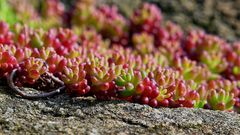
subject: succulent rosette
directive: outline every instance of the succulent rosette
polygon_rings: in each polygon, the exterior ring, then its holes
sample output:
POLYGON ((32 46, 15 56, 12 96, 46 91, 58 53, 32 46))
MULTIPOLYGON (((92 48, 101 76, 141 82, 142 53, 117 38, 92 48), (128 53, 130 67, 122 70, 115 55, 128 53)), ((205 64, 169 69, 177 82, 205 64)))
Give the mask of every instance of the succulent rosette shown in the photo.
POLYGON ((159 104, 166 107, 166 106, 173 107, 178 107, 182 106, 189 107, 193 107, 195 101, 199 96, 197 92, 193 91, 190 87, 182 78, 179 72, 169 69, 165 69, 157 68, 151 76, 155 78, 156 82, 158 85, 160 93, 157 97, 157 99, 160 103, 159 104))
POLYGON ((232 48, 228 49, 226 53, 226 58, 229 64, 228 63, 228 67, 223 74, 223 75, 229 79, 234 80, 240 80, 240 43, 238 42, 232 44, 232 48))
POLYGON ((197 60, 206 65, 211 72, 213 73, 212 76, 213 78, 217 76, 218 76, 218 74, 222 73, 227 69, 228 65, 227 59, 226 59, 225 55, 229 45, 223 40, 216 36, 205 34, 200 32, 198 33, 193 32, 193 35, 191 32, 189 36, 196 36, 193 40, 187 39, 186 46, 188 48, 189 54, 192 58, 193 59, 197 60))
POLYGON ((140 82, 142 81, 144 76, 142 73, 138 71, 135 71, 133 69, 128 69, 127 67, 126 69, 123 69, 118 77, 115 79, 115 82, 117 86, 117 89, 118 89, 120 96, 123 96, 123 97, 129 97, 135 95, 135 94, 142 94, 140 93, 141 90, 139 89, 139 86, 138 86, 140 82), (140 90, 139 92, 138 90, 140 90))
POLYGON ((82 29, 79 31, 83 31, 89 28, 91 28, 95 29, 102 34, 103 37, 106 38, 110 39, 112 43, 117 43, 123 45, 127 45, 128 43, 128 32, 127 34, 128 27, 128 23, 126 19, 120 14, 119 13, 117 7, 113 6, 104 5, 97 7, 93 5, 95 4, 91 2, 89 3, 84 1, 78 1, 74 13, 73 17, 74 15, 73 23, 76 30, 79 26, 82 29))
POLYGON ((180 72, 183 76, 185 80, 192 80, 197 83, 201 83, 205 81, 208 81, 210 79, 211 73, 206 66, 201 66, 197 65, 197 62, 195 61, 193 61, 185 57, 183 58, 175 58, 174 62, 173 64, 175 68, 176 66, 176 69, 180 71, 180 72))
POLYGON ((146 3, 144 3, 141 7, 136 10, 131 18, 131 27, 133 32, 140 32, 144 31, 151 34, 156 35, 158 32, 159 27, 162 20, 162 16, 161 12, 157 7, 157 6, 152 4, 146 3))
POLYGON ((208 84, 209 93, 210 93, 208 97, 208 104, 209 104, 211 108, 221 110, 233 110, 234 105, 237 105, 238 107, 238 102, 240 91, 237 81, 221 80, 213 80, 215 81, 210 81, 208 84))
POLYGON ((40 76, 48 71, 48 67, 44 61, 45 60, 33 57, 30 57, 28 58, 19 64, 19 68, 17 73, 19 77, 20 78, 16 78, 16 84, 19 86, 21 86, 21 84, 34 84, 40 77, 40 76))
POLYGON ((134 49, 135 47, 138 52, 139 50, 139 53, 144 54, 142 55, 147 54, 153 52, 154 48, 154 40, 152 36, 147 34, 148 33, 139 33, 141 34, 137 34, 133 35, 133 40, 132 38, 134 47, 134 49))
POLYGON ((115 84, 114 80, 120 73, 122 66, 120 65, 116 65, 113 63, 109 63, 108 59, 103 57, 99 57, 92 55, 91 54, 88 60, 87 58, 86 68, 87 74, 89 77, 89 81, 91 82, 92 88, 91 88, 94 94, 95 93, 97 97, 97 98, 102 99, 103 96, 105 95, 106 98, 110 98, 113 96, 114 98, 115 92, 114 93, 115 88, 115 84))
POLYGON ((232 94, 228 92, 223 89, 218 89, 220 90, 212 90, 208 96, 207 101, 208 101, 208 105, 209 105, 211 109, 218 110, 232 110, 235 103, 234 97, 233 94, 232 94))
POLYGON ((100 7, 99 8, 99 13, 103 15, 104 19, 102 27, 100 30, 100 32, 103 36, 103 37, 111 39, 112 43, 117 43, 125 46, 126 45, 128 44, 128 34, 127 32, 128 28, 128 24, 126 19, 120 14, 119 13, 117 7, 114 6, 110 7, 105 5, 100 7))
POLYGON ((9 29, 9 25, 6 23, 2 21, 0 21, 0 44, 12 44, 13 42, 13 34, 9 29))
POLYGON ((66 84, 67 88, 66 92, 71 96, 82 96, 86 94, 90 91, 90 86, 88 86, 88 83, 86 79, 85 80, 86 75, 86 71, 84 69, 85 64, 83 63, 81 64, 74 64, 70 66, 67 66, 63 67, 63 71, 60 76, 61 80, 63 80, 64 84, 66 84))
POLYGON ((12 55, 14 54, 12 54, 7 51, 3 52, 0 52, 0 78, 1 78, 8 75, 12 70, 18 66, 18 64, 17 59, 12 55))

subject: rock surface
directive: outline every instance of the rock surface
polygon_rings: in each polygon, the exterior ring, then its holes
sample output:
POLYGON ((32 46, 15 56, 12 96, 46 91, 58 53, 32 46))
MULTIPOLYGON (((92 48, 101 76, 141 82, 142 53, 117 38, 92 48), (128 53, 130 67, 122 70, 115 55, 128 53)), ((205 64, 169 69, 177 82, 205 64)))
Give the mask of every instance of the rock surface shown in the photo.
POLYGON ((148 106, 124 102, 122 101, 97 101, 93 98, 70 98, 66 95, 57 96, 50 99, 33 101, 31 100, 25 100, 5 92, 10 89, 6 87, 0 87, 0 134, 33 134, 37 133, 46 135, 47 134, 117 134, 121 135, 128 134, 202 134, 236 134, 240 133, 240 114, 224 112, 196 109, 179 108, 175 109, 165 108, 160 108, 156 109, 148 106))

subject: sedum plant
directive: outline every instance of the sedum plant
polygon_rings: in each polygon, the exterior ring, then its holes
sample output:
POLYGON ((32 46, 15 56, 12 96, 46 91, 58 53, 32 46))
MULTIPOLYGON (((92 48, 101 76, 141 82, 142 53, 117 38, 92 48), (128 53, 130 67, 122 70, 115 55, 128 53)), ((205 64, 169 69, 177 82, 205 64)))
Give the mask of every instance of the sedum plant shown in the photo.
POLYGON ((21 22, 13 25, 2 21, 0 23, 0 79, 6 81, 12 91, 23 98, 32 99, 44 98, 66 92, 70 97, 87 96, 92 96, 99 100, 123 100, 148 105, 154 107, 169 107, 173 108, 178 107, 202 108, 216 110, 234 111, 239 112, 240 108, 240 45, 238 42, 230 43, 217 36, 208 34, 203 31, 195 30, 191 30, 185 34, 181 27, 174 23, 169 21, 164 21, 160 10, 156 5, 145 3, 135 10, 135 11, 129 18, 125 18, 118 10, 117 7, 105 5, 97 6, 94 0, 77 1, 71 9, 67 12, 59 0, 42 1, 42 9, 36 11, 34 2, 30 3, 26 2, 17 8, 15 3, 10 3, 14 11, 21 11, 16 15, 20 17, 21 22), (37 90, 32 93, 28 93, 23 87, 30 87, 37 90), (25 21, 30 19, 33 22, 40 22, 34 25, 25 21), (29 6, 26 13, 20 8, 29 6))

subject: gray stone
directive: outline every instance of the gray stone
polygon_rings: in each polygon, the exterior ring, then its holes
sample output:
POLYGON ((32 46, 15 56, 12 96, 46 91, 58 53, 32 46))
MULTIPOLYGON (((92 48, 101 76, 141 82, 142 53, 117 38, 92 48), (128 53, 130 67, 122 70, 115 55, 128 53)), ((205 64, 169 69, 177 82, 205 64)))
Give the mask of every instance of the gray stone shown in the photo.
POLYGON ((88 135, 97 134, 116 134, 120 135, 131 134, 205 134, 236 134, 240 133, 240 115, 235 113, 197 109, 177 108, 173 109, 169 108, 152 108, 146 105, 142 105, 120 101, 97 101, 92 97, 87 97, 71 98, 66 95, 61 95, 45 100, 37 100, 35 101, 23 99, 16 97, 5 92, 7 88, 0 88, 0 99, 1 103, 0 108, 0 134, 59 134, 90 134, 88 135))

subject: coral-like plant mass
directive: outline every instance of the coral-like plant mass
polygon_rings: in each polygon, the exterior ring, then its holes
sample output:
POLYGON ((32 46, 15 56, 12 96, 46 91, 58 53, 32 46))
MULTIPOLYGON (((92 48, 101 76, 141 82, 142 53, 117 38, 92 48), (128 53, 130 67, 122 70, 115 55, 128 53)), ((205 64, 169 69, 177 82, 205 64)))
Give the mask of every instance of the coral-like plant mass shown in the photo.
POLYGON ((70 96, 93 96, 100 100, 124 100, 148 105, 154 107, 181 107, 213 109, 213 110, 240 111, 240 42, 229 43, 217 36, 208 34, 200 30, 192 30, 185 32, 178 25, 168 21, 164 21, 163 17, 159 8, 151 4, 145 3, 134 12, 131 17, 127 18, 120 14, 116 6, 96 6, 94 1, 85 1, 77 2, 70 13, 65 13, 63 5, 57 0, 53 0, 43 4, 44 10, 42 16, 40 25, 45 25, 43 29, 29 27, 28 25, 15 24, 10 26, 4 21, 0 22, 0 76, 1 80, 7 80, 10 87, 17 94, 25 98, 32 99, 48 97, 60 93, 65 92, 70 96), (42 93, 40 94, 30 94, 24 91, 23 87, 31 87, 42 93), (51 27, 56 25, 61 27, 51 27))

